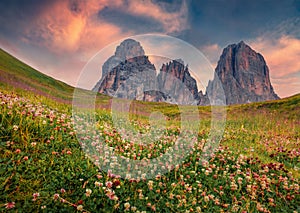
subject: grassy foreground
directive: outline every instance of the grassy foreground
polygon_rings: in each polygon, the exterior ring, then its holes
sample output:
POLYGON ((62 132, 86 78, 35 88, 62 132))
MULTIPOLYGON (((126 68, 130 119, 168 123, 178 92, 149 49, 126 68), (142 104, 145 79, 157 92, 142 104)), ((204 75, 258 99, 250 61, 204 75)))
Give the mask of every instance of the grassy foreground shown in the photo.
MULTIPOLYGON (((1 156, 0 179, 0 207, 1 211, 24 212, 177 212, 299 212, 300 199, 299 194, 299 158, 300 152, 299 143, 300 129, 299 109, 300 95, 274 102, 229 107, 224 135, 218 150, 208 163, 202 163, 199 158, 210 131, 209 108, 199 108, 200 115, 204 115, 193 151, 185 160, 183 164, 177 166, 170 172, 151 179, 124 179, 115 174, 101 170, 88 159, 80 146, 73 128, 71 116, 72 105, 55 102, 45 97, 29 95, 27 92, 18 94, 2 89, 0 93, 0 152, 1 156)), ((123 141, 114 126, 109 112, 105 110, 97 110, 97 123, 107 145, 113 147, 122 155, 134 159, 154 157, 174 144, 174 140, 180 131, 176 125, 180 114, 176 108, 165 104, 153 104, 135 103, 144 109, 161 110, 175 125, 170 125, 165 132, 169 135, 158 140, 155 146, 139 146, 129 141, 123 141)), ((144 131, 149 125, 147 119, 139 117, 137 128, 144 131)))

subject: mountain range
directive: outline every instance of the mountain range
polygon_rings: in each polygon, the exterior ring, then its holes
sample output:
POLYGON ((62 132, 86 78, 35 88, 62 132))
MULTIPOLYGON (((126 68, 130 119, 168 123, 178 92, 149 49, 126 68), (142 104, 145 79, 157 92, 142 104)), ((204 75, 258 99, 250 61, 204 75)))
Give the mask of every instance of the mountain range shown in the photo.
POLYGON ((216 82, 220 82, 223 88, 226 100, 226 105, 239 104, 279 99, 278 95, 275 93, 270 81, 268 67, 262 55, 256 52, 249 46, 242 41, 237 44, 231 44, 224 49, 216 67, 214 79, 208 82, 205 93, 198 91, 197 82, 190 72, 188 66, 181 59, 171 60, 169 62, 162 64, 158 74, 154 65, 149 59, 140 43, 132 39, 125 39, 116 49, 115 54, 108 59, 102 66, 102 77, 92 90, 97 92, 120 98, 133 99, 137 100, 174 103, 185 105, 210 105, 210 100, 214 100, 218 99, 218 88, 220 85, 216 82))

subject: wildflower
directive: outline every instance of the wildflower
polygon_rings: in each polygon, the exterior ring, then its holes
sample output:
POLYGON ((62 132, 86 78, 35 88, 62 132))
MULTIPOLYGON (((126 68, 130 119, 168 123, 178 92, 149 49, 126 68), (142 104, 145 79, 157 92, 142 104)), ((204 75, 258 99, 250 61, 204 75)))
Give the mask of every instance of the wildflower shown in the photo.
POLYGON ((88 197, 91 195, 92 191, 91 189, 86 189, 86 191, 85 195, 88 197))
POLYGON ((13 125, 13 130, 16 131, 17 131, 19 127, 17 125, 13 125))
POLYGON ((8 202, 10 203, 6 203, 5 206, 6 209, 11 209, 15 207, 15 202, 8 202))
POLYGON ((112 188, 113 184, 111 181, 107 181, 105 185, 106 185, 107 188, 112 188))
POLYGON ((247 183, 248 182, 252 179, 251 178, 250 176, 246 176, 247 183))
POLYGON ((215 204, 218 205, 220 205, 219 199, 216 198, 215 200, 215 204))
POLYGON ((95 183, 94 183, 96 187, 101 187, 103 184, 101 182, 95 181, 95 183))
POLYGON ((129 210, 130 206, 131 205, 127 202, 124 204, 125 210, 129 210))
POLYGON ((252 185, 247 185, 246 188, 246 190, 249 194, 252 190, 252 185))
POLYGON ((46 205, 44 205, 40 207, 42 208, 40 209, 45 209, 46 207, 46 205))
POLYGON ((209 197, 207 196, 205 196, 204 199, 205 202, 208 202, 209 201, 209 197))
POLYGON ((28 156, 24 156, 23 160, 24 159, 26 161, 30 158, 28 156))
POLYGON ((83 210, 83 206, 82 205, 78 205, 77 208, 78 211, 82 211, 83 210))
POLYGON ((299 185, 295 183, 293 186, 293 187, 295 191, 299 191, 299 185))
POLYGON ((266 188, 266 183, 267 182, 263 181, 261 183, 261 188, 264 189, 266 188))
POLYGON ((15 152, 17 154, 21 153, 21 149, 16 149, 15 152))
POLYGON ((67 191, 65 189, 61 188, 60 192, 61 190, 61 193, 65 193, 67 191))
POLYGON ((109 199, 114 200, 115 199, 115 195, 114 191, 109 189, 108 191, 107 189, 106 195, 109 199))
POLYGON ((32 201, 36 201, 36 199, 41 195, 38 193, 33 193, 33 197, 32 201))
POLYGON ((238 178, 238 184, 241 185, 243 180, 243 178, 239 177, 238 178))
POLYGON ((148 181, 148 186, 150 190, 153 190, 153 181, 149 180, 151 181, 148 181))
POLYGON ((209 174, 209 170, 205 170, 205 175, 208 176, 209 174))
POLYGON ((231 185, 230 186, 232 191, 238 190, 237 189, 238 187, 235 182, 231 182, 231 185))
POLYGON ((120 205, 120 203, 116 203, 114 206, 114 209, 118 209, 120 205))
POLYGON ((56 193, 55 195, 54 193, 53 199, 56 200, 60 197, 60 195, 56 193))

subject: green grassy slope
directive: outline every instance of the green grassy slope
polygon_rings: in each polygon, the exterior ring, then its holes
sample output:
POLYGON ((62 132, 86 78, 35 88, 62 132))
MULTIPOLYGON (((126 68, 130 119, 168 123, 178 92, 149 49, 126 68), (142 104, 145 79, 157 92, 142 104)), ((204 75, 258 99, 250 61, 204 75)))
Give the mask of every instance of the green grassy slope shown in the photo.
POLYGON ((0 48, 0 86, 8 89, 17 88, 33 92, 38 94, 43 95, 50 97, 54 97, 56 99, 71 100, 74 88, 64 83, 46 75, 32 68, 6 52, 0 48))

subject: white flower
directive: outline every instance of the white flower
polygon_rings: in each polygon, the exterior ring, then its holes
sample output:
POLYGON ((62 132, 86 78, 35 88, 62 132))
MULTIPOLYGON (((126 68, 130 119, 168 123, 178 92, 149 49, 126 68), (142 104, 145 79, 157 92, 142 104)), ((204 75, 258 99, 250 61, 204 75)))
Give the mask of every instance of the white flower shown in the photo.
POLYGON ((86 196, 89 197, 91 195, 92 191, 91 189, 86 189, 86 196))
POLYGON ((95 183, 95 186, 99 187, 103 185, 103 184, 97 181, 95 181, 94 185, 95 183))
POLYGON ((77 208, 78 211, 82 211, 83 210, 83 206, 82 205, 78 205, 77 208))
POLYGON ((124 205, 124 206, 127 211, 130 207, 130 205, 127 201, 124 205))

